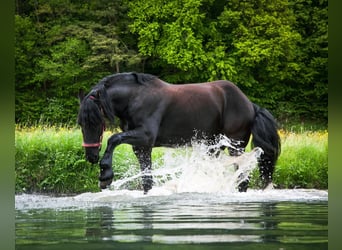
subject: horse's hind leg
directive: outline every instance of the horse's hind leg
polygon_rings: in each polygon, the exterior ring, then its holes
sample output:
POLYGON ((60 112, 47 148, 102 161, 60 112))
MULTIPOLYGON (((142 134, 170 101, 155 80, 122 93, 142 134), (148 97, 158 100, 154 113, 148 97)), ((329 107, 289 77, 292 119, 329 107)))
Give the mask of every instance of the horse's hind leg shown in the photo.
POLYGON ((142 184, 145 195, 152 187, 153 183, 153 179, 151 173, 151 164, 152 166, 151 157, 152 147, 133 146, 133 150, 139 162, 141 170, 143 174, 142 179, 142 184))
MULTIPOLYGON (((245 146, 247 145, 240 145, 242 146, 228 147, 229 154, 232 156, 239 156, 245 152, 245 146)), ((248 188, 249 184, 249 178, 247 178, 238 185, 238 191, 241 192, 246 192, 248 188)), ((238 170, 239 168, 239 166, 237 165, 235 165, 235 170, 238 170)))
POLYGON ((272 177, 274 169, 274 165, 270 159, 267 156, 263 155, 262 155, 259 160, 259 167, 260 173, 261 185, 262 189, 265 189, 271 182, 272 184, 272 177))

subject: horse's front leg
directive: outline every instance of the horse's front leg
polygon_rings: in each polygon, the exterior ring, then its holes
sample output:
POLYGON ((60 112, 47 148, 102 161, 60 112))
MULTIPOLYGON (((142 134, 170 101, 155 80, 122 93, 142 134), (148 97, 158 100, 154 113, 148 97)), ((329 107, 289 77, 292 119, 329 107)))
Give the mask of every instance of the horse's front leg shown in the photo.
POLYGON ((100 187, 103 189, 108 187, 111 183, 114 176, 112 166, 113 153, 115 148, 119 145, 125 143, 133 145, 131 146, 147 147, 148 145, 152 145, 151 133, 146 133, 146 131, 142 129, 136 129, 112 135, 108 140, 107 147, 103 156, 100 162, 100 174, 99 178, 100 182, 100 187))
POLYGON ((112 182, 114 175, 113 169, 112 168, 112 164, 113 152, 116 146, 120 144, 121 144, 121 135, 119 134, 115 134, 108 139, 107 146, 104 154, 100 162, 100 166, 99 185, 101 189, 103 189, 107 188, 112 182))
POLYGON ((152 163, 151 159, 152 147, 148 146, 133 146, 133 150, 139 162, 142 173, 142 184, 144 192, 144 194, 148 194, 146 193, 151 189, 152 189, 153 182, 153 178, 151 174, 151 167, 152 163))

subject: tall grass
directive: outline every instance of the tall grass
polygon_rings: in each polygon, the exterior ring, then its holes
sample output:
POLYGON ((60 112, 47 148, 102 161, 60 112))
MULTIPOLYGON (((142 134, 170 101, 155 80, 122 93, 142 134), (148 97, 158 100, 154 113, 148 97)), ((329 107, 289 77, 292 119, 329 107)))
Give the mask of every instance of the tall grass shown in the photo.
MULTIPOLYGON (((81 146, 82 140, 82 135, 79 128, 39 126, 33 128, 17 126, 15 139, 16 157, 15 162, 16 192, 77 193, 89 191, 98 191, 98 179, 99 169, 98 165, 93 165, 85 161, 84 151, 81 146)), ((280 130, 282 142, 282 151, 274 173, 274 182, 278 188, 317 188, 326 189, 328 185, 328 164, 327 160, 328 150, 328 131, 318 132, 307 132, 297 133, 280 130)), ((113 160, 115 175, 115 179, 124 177, 128 171, 139 172, 139 165, 130 145, 120 145, 115 150, 113 160)), ((163 148, 155 148, 152 155, 153 162, 162 161, 163 148)), ((101 155, 106 147, 107 138, 111 135, 111 131, 105 131, 101 155)))
POLYGON ((16 192, 30 192, 80 192, 84 190, 93 191, 97 175, 92 166, 84 160, 84 154, 81 146, 82 136, 78 129, 69 129, 61 127, 40 127, 31 128, 16 128, 15 143, 16 153, 15 158, 16 192))
POLYGON ((277 163, 274 175, 274 181, 278 186, 280 188, 311 188, 328 189, 328 131, 305 131, 301 133, 287 132, 281 129, 280 134, 282 141, 282 152, 277 163))
MULTIPOLYGON (((82 139, 82 135, 80 129, 60 126, 55 127, 49 126, 45 126, 27 127, 17 126, 15 134, 15 176, 16 180, 15 189, 17 193, 25 192, 68 193, 77 193, 89 191, 99 191, 98 184, 99 167, 98 164, 93 165, 85 161, 84 149, 81 147, 82 139)), ((117 147, 114 154, 114 165, 115 179, 121 178, 128 174, 127 171, 137 173, 139 170, 139 165, 130 145, 123 144, 117 147)), ((103 155, 108 137, 113 133, 107 130, 104 134, 102 149, 99 155, 103 155)), ((158 149, 153 152, 153 159, 156 161, 161 158, 162 150, 158 149)))

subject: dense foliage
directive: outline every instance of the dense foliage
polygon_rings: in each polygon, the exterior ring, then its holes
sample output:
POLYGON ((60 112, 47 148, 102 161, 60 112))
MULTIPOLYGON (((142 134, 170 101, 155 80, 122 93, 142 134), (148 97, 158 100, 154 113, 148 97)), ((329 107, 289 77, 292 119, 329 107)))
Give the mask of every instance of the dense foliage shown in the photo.
POLYGON ((255 102, 271 110, 280 121, 294 118, 327 122, 327 109, 328 7, 328 0, 167 0, 91 0, 87 1, 75 0, 17 0, 15 18, 15 99, 16 123, 35 124, 42 121, 49 123, 75 123, 78 107, 77 96, 79 89, 88 90, 104 76, 117 72, 132 71, 152 73, 171 83, 198 82, 219 79, 227 79, 234 82, 255 102))

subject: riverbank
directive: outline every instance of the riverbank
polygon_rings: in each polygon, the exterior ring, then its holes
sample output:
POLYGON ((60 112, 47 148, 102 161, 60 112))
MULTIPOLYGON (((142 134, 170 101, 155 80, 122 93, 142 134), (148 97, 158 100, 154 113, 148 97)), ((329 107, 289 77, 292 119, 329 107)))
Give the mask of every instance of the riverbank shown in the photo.
MULTIPOLYGON (((15 189, 16 193, 61 193, 66 194, 71 193, 94 192, 98 191, 98 175, 99 169, 97 165, 92 165, 85 161, 83 148, 81 147, 82 137, 80 129, 76 128, 53 127, 49 126, 23 127, 17 126, 15 134, 15 172, 16 182, 15 189)), ((328 189, 328 134, 327 130, 311 131, 304 130, 298 131, 279 130, 282 142, 282 152, 276 166, 273 182, 276 188, 305 188, 328 189)), ((128 170, 139 169, 138 163, 129 145, 121 145, 115 150, 114 161, 115 179, 121 179, 128 170)), ((165 148, 155 148, 152 154, 153 162, 161 164, 165 148)), ((106 131, 103 139, 102 154, 106 146, 106 139, 111 135, 111 131, 106 131)), ((253 188, 257 185, 257 172, 254 172, 251 183, 253 188)))

